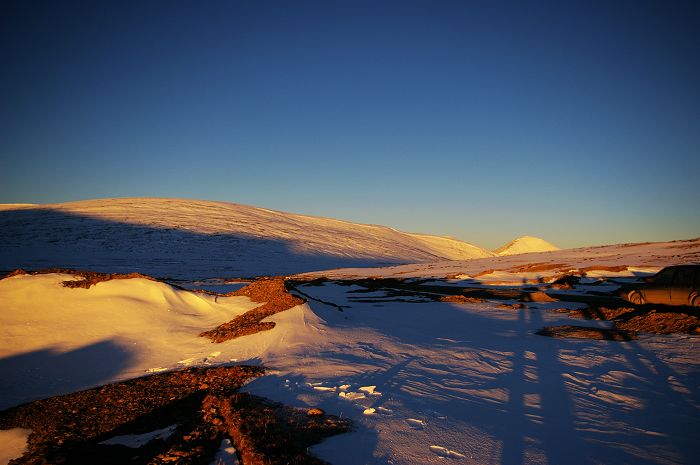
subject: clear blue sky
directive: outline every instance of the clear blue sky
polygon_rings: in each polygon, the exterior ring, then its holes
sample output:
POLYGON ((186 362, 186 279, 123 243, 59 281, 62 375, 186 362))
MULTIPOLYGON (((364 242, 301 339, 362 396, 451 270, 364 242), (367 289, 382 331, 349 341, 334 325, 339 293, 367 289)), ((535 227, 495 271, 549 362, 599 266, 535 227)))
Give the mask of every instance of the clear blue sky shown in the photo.
POLYGON ((479 1, 320 1, 316 2, 220 1, 43 2, 15 0, 0 3, 0 203, 45 203, 106 197, 151 196, 222 200, 455 237, 493 248, 521 234, 538 235, 563 247, 608 243, 700 237, 700 2, 646 1, 517 2, 479 1))

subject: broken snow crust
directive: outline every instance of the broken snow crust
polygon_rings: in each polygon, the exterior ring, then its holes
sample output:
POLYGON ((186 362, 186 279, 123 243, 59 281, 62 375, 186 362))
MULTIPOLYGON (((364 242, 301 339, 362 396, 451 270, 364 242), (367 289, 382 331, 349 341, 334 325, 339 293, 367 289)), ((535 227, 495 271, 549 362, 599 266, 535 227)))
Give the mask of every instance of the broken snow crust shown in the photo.
MULTIPOLYGON (((270 349, 263 359, 272 373, 250 382, 243 390, 287 403, 317 406, 351 419, 359 426, 353 433, 328 439, 311 450, 334 465, 442 463, 449 458, 457 463, 592 464, 597 463, 680 464, 692 462, 700 423, 700 362, 695 355, 700 346, 700 338, 689 336, 647 336, 631 342, 559 340, 534 335, 540 327, 571 322, 565 315, 543 311, 550 304, 532 304, 533 308, 499 309, 496 303, 467 304, 390 302, 360 303, 350 298, 349 287, 329 284, 303 287, 304 292, 322 300, 352 306, 341 311, 315 301, 269 318, 280 328, 296 323, 297 331, 286 333, 283 350, 270 349)), ((609 328, 609 322, 586 321, 590 327, 609 328)))

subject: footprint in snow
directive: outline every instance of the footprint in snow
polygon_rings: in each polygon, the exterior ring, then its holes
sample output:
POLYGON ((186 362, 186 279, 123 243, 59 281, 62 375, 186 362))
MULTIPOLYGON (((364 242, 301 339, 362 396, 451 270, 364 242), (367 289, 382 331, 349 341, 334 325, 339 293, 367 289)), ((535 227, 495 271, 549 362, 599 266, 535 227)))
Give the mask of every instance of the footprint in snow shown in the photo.
POLYGON ((441 457, 448 458, 452 458, 456 459, 465 458, 466 456, 462 454, 452 450, 450 450, 444 447, 435 445, 430 445, 430 451, 441 457))

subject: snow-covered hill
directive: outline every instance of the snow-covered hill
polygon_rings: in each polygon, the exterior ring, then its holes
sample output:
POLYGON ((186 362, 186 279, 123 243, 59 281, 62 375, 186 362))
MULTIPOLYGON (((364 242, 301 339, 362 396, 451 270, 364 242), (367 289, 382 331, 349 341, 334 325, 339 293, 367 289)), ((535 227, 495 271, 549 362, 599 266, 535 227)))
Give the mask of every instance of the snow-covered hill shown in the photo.
POLYGON ((536 253, 518 254, 460 261, 440 261, 432 263, 419 263, 377 268, 339 269, 301 275, 306 278, 317 277, 326 277, 332 279, 363 278, 370 277, 417 278, 441 278, 456 277, 457 281, 474 278, 489 283, 508 281, 517 282, 523 279, 551 278, 569 270, 584 270, 589 277, 598 276, 598 270, 604 271, 603 275, 633 276, 657 271, 663 267, 675 264, 700 263, 700 237, 695 239, 650 243, 623 244, 578 248, 536 253))
POLYGON ((491 252, 461 241, 429 235, 404 233, 384 226, 357 224, 339 220, 286 213, 232 203, 192 200, 142 198, 93 200, 49 205, 0 205, 0 270, 19 268, 41 268, 57 266, 113 272, 137 271, 165 277, 247 276, 269 274, 282 274, 351 266, 375 266, 443 260, 461 260, 494 256, 491 252))
POLYGON ((494 251, 496 254, 501 256, 537 252, 543 252, 560 250, 558 247, 540 238, 529 236, 521 236, 506 244, 494 251))

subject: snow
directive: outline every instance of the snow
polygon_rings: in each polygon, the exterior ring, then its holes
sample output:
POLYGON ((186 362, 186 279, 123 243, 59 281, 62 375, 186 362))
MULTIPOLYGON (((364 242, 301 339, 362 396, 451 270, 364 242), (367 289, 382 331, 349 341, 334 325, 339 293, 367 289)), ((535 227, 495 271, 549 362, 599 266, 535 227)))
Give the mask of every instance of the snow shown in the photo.
MULTIPOLYGON (((547 311, 547 304, 518 310, 497 308, 498 302, 475 304, 385 302, 378 308, 368 303, 353 302, 347 287, 328 284, 304 287, 304 291, 324 300, 351 307, 341 312, 314 301, 290 311, 306 315, 304 321, 314 321, 313 327, 298 331, 296 341, 282 350, 269 350, 262 360, 274 371, 270 375, 251 381, 244 390, 293 405, 315 406, 352 419, 359 426, 354 432, 330 438, 311 450, 334 465, 393 463, 397 464, 440 463, 447 458, 465 463, 688 463, 693 456, 700 420, 700 362, 694 354, 700 347, 700 338, 687 336, 646 336, 634 342, 559 340, 534 335, 544 325, 573 324, 568 316, 547 311)), ((577 321, 573 323, 609 328, 609 321, 577 321)), ((269 318, 279 322, 289 311, 269 318)))
POLYGON ((20 428, 12 428, 14 429, 0 430, 0 465, 5 465, 11 460, 20 457, 26 451, 27 445, 27 440, 32 431, 32 430, 20 428))
POLYGON ((498 255, 502 256, 519 254, 537 252, 543 252, 560 250, 558 247, 540 238, 529 236, 521 236, 494 251, 498 255))
POLYGON ((164 440, 170 437, 174 433, 178 426, 179 425, 172 425, 170 426, 141 434, 134 434, 115 436, 99 443, 99 444, 110 445, 122 445, 131 448, 139 448, 154 440, 164 440))
POLYGON ((166 284, 140 278, 102 282, 88 289, 63 287, 60 282, 76 278, 66 274, 22 275, 0 280, 0 371, 4 374, 0 379, 0 409, 23 402, 53 395, 68 393, 91 386, 184 366, 223 363, 242 353, 233 349, 235 344, 212 345, 209 340, 196 336, 200 332, 212 328, 258 305, 245 297, 218 297, 178 290, 166 284))
POLYGON ((339 220, 286 213, 230 203, 192 200, 132 198, 94 200, 68 203, 17 207, 9 205, 0 208, 0 269, 64 267, 109 272, 140 272, 161 277, 187 279, 288 274, 346 266, 370 266, 492 256, 493 253, 462 241, 423 234, 410 234, 382 226, 358 224, 339 220))
POLYGON ((372 277, 409 279, 410 278, 453 278, 453 284, 459 285, 460 280, 490 284, 497 282, 505 282, 514 283, 523 278, 541 278, 547 280, 567 271, 594 266, 601 267, 627 265, 629 270, 618 272, 602 270, 586 271, 586 277, 638 277, 653 274, 669 264, 700 263, 700 238, 693 239, 667 242, 611 245, 553 251, 461 260, 440 261, 373 268, 347 268, 305 273, 297 275, 304 278, 325 277, 331 279, 362 278, 372 277), (559 265, 552 268, 524 273, 515 269, 533 264, 540 265, 559 265), (490 270, 497 273, 494 282, 489 281, 483 273, 490 270))
MULTIPOLYGON (((311 451, 334 465, 378 464, 511 463, 534 464, 681 464, 693 462, 700 426, 700 337, 684 335, 647 336, 628 342, 551 339, 533 334, 544 325, 573 324, 607 328, 610 322, 576 320, 549 310, 576 303, 553 302, 516 309, 499 308, 500 302, 456 304, 421 298, 398 300, 382 291, 362 292, 362 286, 330 283, 300 288, 314 298, 344 306, 343 310, 314 300, 265 319, 276 323, 274 329, 215 345, 196 335, 259 305, 244 297, 222 297, 189 292, 158 282, 139 278, 102 282, 88 289, 62 287, 61 281, 76 278, 68 274, 18 275, 0 282, 0 408, 115 381, 182 367, 237 363, 265 364, 269 373, 248 383, 243 390, 291 405, 313 406, 354 421, 354 431, 324 440, 311 451)), ((332 270, 303 276, 336 278, 377 276, 424 279, 450 277, 449 285, 520 285, 524 281, 548 280, 568 270, 596 266, 629 265, 624 271, 588 270, 586 284, 574 290, 582 292, 599 280, 637 279, 670 264, 697 261, 700 256, 700 239, 662 243, 621 245, 450 261, 443 260, 382 268, 332 270), (538 271, 527 271, 524 265, 539 265, 538 271)), ((135 224, 148 218, 206 235, 226 224, 224 216, 194 223, 201 209, 241 211, 262 220, 258 228, 301 226, 306 218, 264 210, 197 202, 154 202, 173 215, 159 220, 152 204, 101 202, 70 207, 104 218, 127 218, 135 224)), ((181 275, 207 278, 207 259, 220 271, 225 267, 204 240, 198 262, 184 250, 173 249, 173 261, 146 261, 146 267, 167 271, 186 263, 181 275)), ((313 218, 303 227, 330 221, 341 243, 362 227, 384 239, 400 233, 382 228, 313 218)), ((23 449, 28 432, 0 432, 0 453, 8 457, 23 449)), ((128 239, 114 244, 125 248, 123 267, 137 263, 140 235, 135 233, 136 249, 128 249, 128 239)), ((232 444, 223 442, 219 454, 222 463, 236 463, 232 444)), ((105 243, 85 237, 105 267, 113 265, 98 252, 105 243)), ((262 249, 245 242, 253 250, 235 249, 252 261, 262 249)), ((193 282, 193 287, 227 285, 222 280, 193 282)), ((86 268, 92 248, 75 258, 86 268)), ((173 247, 167 240, 156 253, 173 247)), ((270 256, 262 254, 262 262, 274 264, 270 256)), ((36 214, 34 206, 21 210, 36 214)))
POLYGON ((236 454, 236 450, 229 439, 222 440, 220 448, 210 465, 241 465, 236 454))

